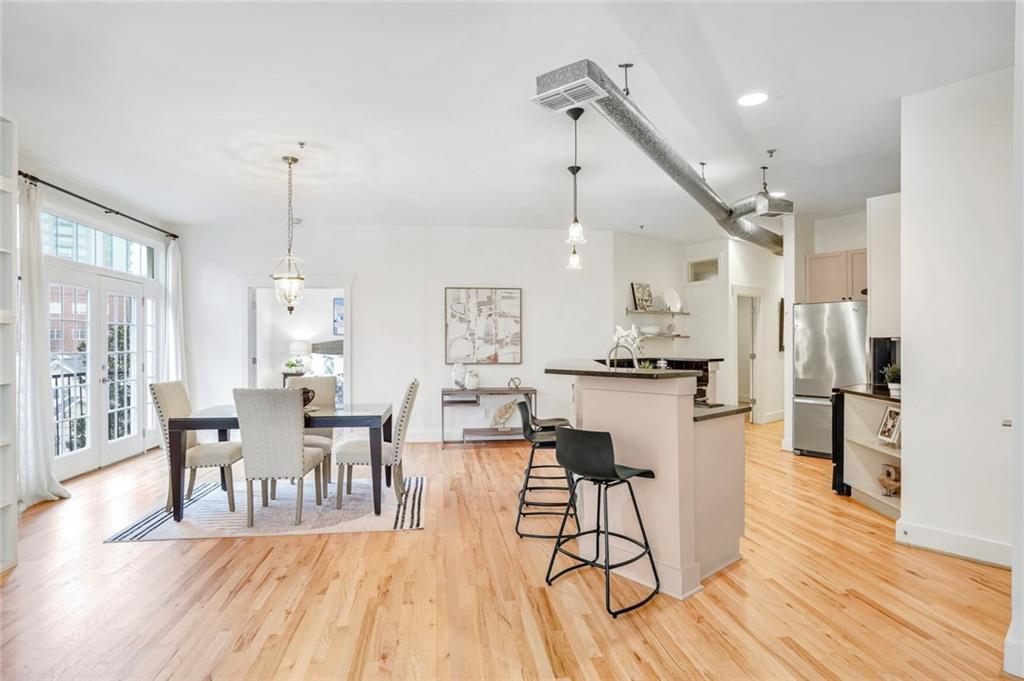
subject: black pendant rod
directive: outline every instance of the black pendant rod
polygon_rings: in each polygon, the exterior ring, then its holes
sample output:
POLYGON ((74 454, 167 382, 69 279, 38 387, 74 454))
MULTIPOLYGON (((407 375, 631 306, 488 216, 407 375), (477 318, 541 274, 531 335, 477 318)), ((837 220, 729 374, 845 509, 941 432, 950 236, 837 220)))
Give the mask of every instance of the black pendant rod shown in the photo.
POLYGON ((108 214, 112 214, 137 223, 161 233, 172 239, 178 239, 179 235, 168 231, 147 222, 121 212, 102 204, 87 198, 69 190, 41 179, 33 175, 19 170, 18 175, 24 178, 31 183, 36 184, 40 184, 58 191, 92 205, 103 210, 108 214))
POLYGON ((569 109, 566 113, 573 121, 573 138, 574 154, 573 165, 567 168, 572 175, 573 203, 573 223, 578 222, 577 211, 577 175, 581 168, 578 164, 578 144, 577 125, 578 119, 582 116, 584 109, 580 107, 576 107, 569 109))

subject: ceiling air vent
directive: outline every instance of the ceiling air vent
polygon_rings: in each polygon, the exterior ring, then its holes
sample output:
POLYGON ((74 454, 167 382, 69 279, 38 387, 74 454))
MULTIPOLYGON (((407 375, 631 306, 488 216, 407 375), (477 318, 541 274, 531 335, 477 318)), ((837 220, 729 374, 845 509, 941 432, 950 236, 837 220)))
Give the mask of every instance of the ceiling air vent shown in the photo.
POLYGON ((596 82, 589 78, 585 78, 571 82, 558 88, 537 95, 530 100, 546 108, 556 111, 561 111, 588 101, 605 97, 608 95, 596 82))

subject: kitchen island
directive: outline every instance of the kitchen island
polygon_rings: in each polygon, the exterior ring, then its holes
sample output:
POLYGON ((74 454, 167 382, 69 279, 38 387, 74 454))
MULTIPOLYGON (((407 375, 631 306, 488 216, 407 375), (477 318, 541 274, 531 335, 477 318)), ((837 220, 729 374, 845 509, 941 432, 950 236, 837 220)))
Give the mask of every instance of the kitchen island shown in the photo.
MULTIPOLYGON (((544 373, 573 377, 574 421, 577 428, 611 432, 617 463, 654 470, 656 478, 632 480, 661 580, 661 591, 677 598, 686 598, 701 589, 701 581, 740 558, 739 542, 744 530, 744 416, 749 406, 695 407, 694 398, 701 370, 638 368, 606 365, 603 361, 578 359, 550 362, 544 373)), ((626 489, 608 495, 611 528, 628 536, 640 536, 626 489)), ((583 531, 595 527, 596 497, 592 484, 580 486, 580 524, 583 531)), ((620 569, 616 573, 647 585, 654 583, 648 565, 638 562, 620 569)), ((635 548, 622 541, 611 541, 611 561, 618 562, 635 554, 635 548)))

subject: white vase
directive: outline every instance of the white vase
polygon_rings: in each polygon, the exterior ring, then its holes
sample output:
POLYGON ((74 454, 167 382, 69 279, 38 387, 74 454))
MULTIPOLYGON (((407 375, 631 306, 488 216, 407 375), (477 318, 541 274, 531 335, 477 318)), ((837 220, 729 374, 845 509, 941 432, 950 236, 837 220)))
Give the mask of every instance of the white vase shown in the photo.
POLYGON ((476 390, 479 386, 479 380, 480 378, 478 372, 474 369, 465 373, 464 383, 466 390, 476 390))
POLYGON ((465 366, 461 363, 456 363, 450 372, 451 388, 465 388, 464 384, 466 373, 465 366))
POLYGON ((897 398, 901 397, 901 383, 889 383, 888 386, 890 393, 891 397, 897 398))

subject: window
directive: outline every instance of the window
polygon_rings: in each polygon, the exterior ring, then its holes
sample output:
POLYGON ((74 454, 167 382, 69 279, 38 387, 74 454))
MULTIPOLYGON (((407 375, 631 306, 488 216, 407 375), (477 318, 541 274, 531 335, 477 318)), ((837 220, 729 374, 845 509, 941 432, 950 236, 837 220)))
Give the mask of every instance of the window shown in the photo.
POLYGON ((136 407, 135 382, 138 357, 137 328, 137 298, 130 295, 113 293, 107 295, 107 332, 108 342, 106 363, 108 395, 108 429, 107 440, 111 441, 132 435, 136 432, 136 407))
POLYGON ((150 278, 154 277, 154 249, 150 247, 47 213, 42 213, 42 242, 44 254, 51 256, 128 274, 150 278))
POLYGON ((155 351, 156 327, 156 303, 154 298, 146 298, 143 302, 145 318, 145 341, 146 347, 144 367, 145 374, 146 424, 146 431, 155 430, 157 426, 156 413, 150 388, 151 384, 155 382, 156 370, 156 355, 155 351))
POLYGON ((51 386, 54 401, 55 431, 54 454, 58 456, 85 448, 89 438, 88 428, 89 388, 87 383, 89 370, 88 335, 90 321, 88 312, 89 294, 88 289, 65 285, 52 284, 49 288, 50 300, 49 328, 50 344, 51 386))

